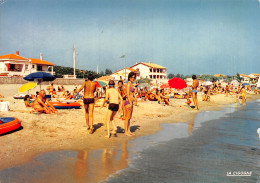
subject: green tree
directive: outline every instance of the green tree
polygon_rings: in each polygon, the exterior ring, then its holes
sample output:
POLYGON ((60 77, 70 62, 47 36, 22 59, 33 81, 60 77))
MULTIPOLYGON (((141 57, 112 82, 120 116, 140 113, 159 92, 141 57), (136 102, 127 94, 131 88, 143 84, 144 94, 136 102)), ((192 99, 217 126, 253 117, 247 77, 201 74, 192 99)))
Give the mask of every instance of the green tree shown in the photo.
POLYGON ((109 75, 112 74, 112 70, 108 69, 105 69, 105 75, 109 75))
POLYGON ((178 72, 177 75, 174 77, 178 78, 181 78, 181 76, 178 72))
POLYGON ((241 82, 242 78, 241 78, 239 73, 237 73, 236 76, 238 82, 241 82))
POLYGON ((168 79, 171 79, 175 77, 175 75, 171 73, 168 74, 168 79))

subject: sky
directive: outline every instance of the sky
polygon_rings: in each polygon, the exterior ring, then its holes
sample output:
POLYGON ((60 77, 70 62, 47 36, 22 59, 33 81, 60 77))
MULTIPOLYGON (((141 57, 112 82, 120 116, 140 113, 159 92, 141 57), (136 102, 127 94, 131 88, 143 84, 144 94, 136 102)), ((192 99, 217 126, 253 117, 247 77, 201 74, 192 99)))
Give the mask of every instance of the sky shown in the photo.
POLYGON ((127 68, 138 62, 153 62, 168 68, 167 73, 194 74, 224 74, 233 75, 237 73, 260 73, 260 5, 258 0, 123 0, 20 0, 0 0, 0 55, 15 53, 19 50, 21 56, 32 58, 39 58, 42 52, 43 59, 58 65, 73 67, 73 44, 76 49, 76 68, 96 71, 97 64, 100 71, 105 69, 118 70, 124 68, 124 59, 120 57, 126 53, 127 68))

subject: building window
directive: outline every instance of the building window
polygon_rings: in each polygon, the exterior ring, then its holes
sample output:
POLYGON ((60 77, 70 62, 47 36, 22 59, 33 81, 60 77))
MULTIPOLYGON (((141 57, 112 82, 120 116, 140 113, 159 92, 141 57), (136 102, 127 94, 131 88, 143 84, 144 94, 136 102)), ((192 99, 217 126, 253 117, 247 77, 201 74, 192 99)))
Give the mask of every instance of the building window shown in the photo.
POLYGON ((153 72, 156 72, 156 69, 153 69, 153 72))
POLYGON ((152 72, 152 69, 150 67, 150 72, 152 72))
POLYGON ((35 67, 35 65, 32 65, 33 70, 35 67))
POLYGON ((140 75, 140 71, 139 68, 135 69, 137 70, 137 77, 141 76, 140 75))
POLYGON ((37 67, 37 71, 42 71, 42 66, 38 65, 37 67))
POLYGON ((28 70, 28 65, 26 63, 25 68, 25 70, 28 70))
POLYGON ((152 75, 150 75, 150 79, 152 79, 152 75))

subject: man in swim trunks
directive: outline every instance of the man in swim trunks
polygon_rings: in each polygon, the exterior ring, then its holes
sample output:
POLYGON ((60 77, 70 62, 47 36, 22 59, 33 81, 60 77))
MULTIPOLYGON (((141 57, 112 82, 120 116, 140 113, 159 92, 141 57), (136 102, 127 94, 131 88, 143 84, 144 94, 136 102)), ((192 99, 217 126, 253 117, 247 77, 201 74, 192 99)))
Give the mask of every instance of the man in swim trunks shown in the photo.
POLYGON ((196 107, 198 111, 199 109, 198 105, 197 92, 198 92, 197 89, 199 85, 199 81, 197 79, 196 75, 193 75, 192 77, 193 81, 192 90, 192 96, 195 107, 195 109, 196 107))
POLYGON ((89 74, 87 77, 87 78, 81 87, 77 92, 76 95, 84 88, 84 96, 83 100, 85 109, 85 114, 87 129, 90 129, 90 134, 93 134, 94 130, 93 124, 93 120, 94 102, 94 93, 96 89, 96 83, 92 81, 94 80, 94 74, 89 74), (89 122, 90 120, 90 124, 89 126, 89 122))
POLYGON ((109 105, 107 115, 107 136, 104 137, 109 138, 110 138, 110 122, 112 123, 113 127, 113 129, 112 134, 116 135, 117 129, 117 128, 114 122, 114 117, 116 114, 119 108, 119 98, 121 101, 121 106, 123 102, 123 99, 118 91, 114 88, 115 84, 113 80, 110 80, 109 83, 109 87, 107 91, 106 92, 106 96, 102 106, 104 107, 104 106, 109 99, 109 105))
POLYGON ((39 94, 34 102, 32 107, 34 108, 34 112, 35 111, 48 114, 57 113, 57 109, 55 109, 53 105, 49 102, 47 98, 45 97, 46 93, 44 90, 41 90, 39 93, 39 94))

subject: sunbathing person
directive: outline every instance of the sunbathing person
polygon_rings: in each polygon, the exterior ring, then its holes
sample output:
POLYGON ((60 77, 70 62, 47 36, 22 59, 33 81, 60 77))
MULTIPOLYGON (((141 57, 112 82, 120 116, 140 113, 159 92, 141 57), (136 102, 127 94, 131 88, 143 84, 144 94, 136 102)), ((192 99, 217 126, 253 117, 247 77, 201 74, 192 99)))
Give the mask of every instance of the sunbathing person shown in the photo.
POLYGON ((174 93, 174 98, 177 99, 184 99, 184 97, 178 93, 174 93))
POLYGON ((59 96, 59 94, 58 96, 55 88, 53 88, 53 91, 51 96, 54 98, 60 97, 59 96))
POLYGON ((160 93, 159 89, 156 88, 155 96, 159 104, 160 104, 161 100, 160 93))
POLYGON ((169 98, 169 97, 165 95, 163 88, 160 93, 161 102, 165 102, 165 104, 170 105, 169 98))
POLYGON ((121 101, 121 106, 123 103, 123 99, 118 91, 114 88, 115 84, 113 80, 110 80, 109 83, 109 87, 106 93, 106 96, 102 106, 104 107, 107 101, 109 101, 109 104, 107 114, 107 136, 104 136, 109 139, 111 134, 115 135, 116 135, 117 131, 117 128, 114 122, 114 118, 119 108, 119 98, 121 101), (112 123, 113 127, 112 133, 110 134, 110 122, 112 123))
POLYGON ((255 94, 257 94, 258 90, 257 86, 255 86, 254 91, 255 94))
POLYGON ((208 90, 204 91, 204 93, 202 97, 202 100, 205 101, 210 101, 210 96, 208 95, 208 91, 206 91, 208 90))
POLYGON ((187 101, 184 103, 186 103, 189 108, 190 106, 190 105, 192 102, 189 97, 189 94, 186 94, 185 97, 187 101))
POLYGON ((83 99, 85 111, 86 124, 88 129, 90 129, 90 134, 93 134, 94 130, 93 123, 93 117, 94 105, 95 101, 94 98, 94 94, 96 90, 96 83, 92 81, 94 80, 94 74, 89 74, 87 78, 79 90, 77 91, 76 96, 84 87, 84 99, 83 99), (90 121, 90 126, 89 123, 89 119, 90 121))
POLYGON ((32 107, 33 105, 33 101, 29 100, 32 98, 28 95, 27 94, 24 98, 25 106, 28 107, 32 107))
POLYGON ((41 112, 39 113, 44 113, 48 114, 57 113, 57 109, 55 109, 53 105, 49 102, 47 98, 45 97, 46 93, 44 90, 41 90, 39 93, 39 94, 33 104, 34 111, 41 112))
POLYGON ((49 94, 52 95, 53 93, 53 91, 54 87, 52 82, 49 88, 49 94))
POLYGON ((67 100, 69 100, 73 98, 72 94, 68 91, 66 91, 65 98, 67 100))

